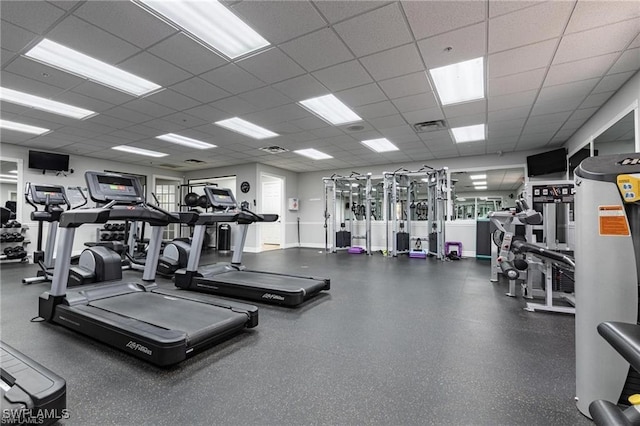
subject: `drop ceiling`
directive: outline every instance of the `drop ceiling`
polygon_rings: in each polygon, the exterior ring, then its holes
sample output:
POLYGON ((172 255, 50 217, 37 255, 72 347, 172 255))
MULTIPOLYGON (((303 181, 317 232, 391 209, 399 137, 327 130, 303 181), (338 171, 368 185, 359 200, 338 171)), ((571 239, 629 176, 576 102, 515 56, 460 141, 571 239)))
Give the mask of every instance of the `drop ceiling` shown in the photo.
POLYGON ((257 162, 299 172, 440 159, 562 146, 570 136, 640 68, 640 3, 631 1, 330 1, 228 1, 222 2, 271 43, 270 47, 238 60, 224 59, 129 1, 1 1, 1 86, 96 111, 99 115, 80 121, 4 102, 0 105, 2 118, 51 129, 47 135, 37 136, 2 130, 2 143, 118 161, 184 171, 257 162), (162 85, 162 91, 139 99, 28 59, 22 55, 45 37, 162 85), (428 69, 479 57, 485 58, 486 97, 482 100, 443 107, 434 92, 428 69), (332 93, 364 119, 356 129, 330 125, 296 104, 303 99, 332 93), (413 123, 444 119, 449 128, 484 123, 487 127, 487 141, 455 144, 448 130, 416 134, 413 123), (276 138, 257 140, 223 129, 211 123, 237 116, 280 134, 276 138), (165 133, 174 133, 218 145, 208 150, 189 149, 154 138, 165 133), (155 159, 122 153, 109 148, 125 144, 167 153, 167 157, 155 159), (385 137, 399 147, 399 151, 379 154, 369 150, 359 141, 385 137), (312 147, 333 156, 333 160, 312 161, 292 151, 312 147), (287 152, 272 154, 258 149, 273 145, 285 148, 287 152), (193 158, 205 163, 186 163, 193 158))

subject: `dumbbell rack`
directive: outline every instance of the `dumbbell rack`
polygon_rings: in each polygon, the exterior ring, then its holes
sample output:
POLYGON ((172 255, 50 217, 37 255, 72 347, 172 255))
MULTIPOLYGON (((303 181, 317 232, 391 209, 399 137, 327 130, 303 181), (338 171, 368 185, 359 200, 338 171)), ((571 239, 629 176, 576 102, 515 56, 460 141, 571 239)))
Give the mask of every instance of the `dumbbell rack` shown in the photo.
POLYGON ((4 227, 0 228, 0 235, 5 237, 11 234, 19 234, 22 241, 4 241, 4 237, 0 243, 0 262, 15 261, 24 262, 28 260, 28 258, 24 249, 25 246, 31 242, 26 238, 25 233, 29 228, 25 225, 18 227, 4 227), (14 249, 19 248, 26 254, 20 257, 15 257, 5 254, 5 250, 13 248, 14 249))
POLYGON ((107 223, 101 228, 96 229, 97 236, 96 237, 96 242, 115 241, 125 242, 126 230, 126 225, 123 221, 122 223, 107 223))

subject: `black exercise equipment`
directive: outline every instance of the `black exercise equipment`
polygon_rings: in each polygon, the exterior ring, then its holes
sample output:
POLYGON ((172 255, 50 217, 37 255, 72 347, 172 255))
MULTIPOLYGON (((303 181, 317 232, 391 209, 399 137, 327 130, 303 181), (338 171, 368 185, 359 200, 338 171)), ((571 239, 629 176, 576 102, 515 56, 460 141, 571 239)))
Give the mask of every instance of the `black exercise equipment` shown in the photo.
POLYGON ((198 198, 198 206, 202 208, 206 208, 210 207, 208 199, 206 195, 203 195, 198 198))
POLYGON ((195 193, 191 192, 185 195, 184 202, 187 206, 192 207, 194 207, 198 205, 199 199, 199 195, 195 193))
POLYGON ((195 225, 192 240, 192 248, 186 269, 181 269, 175 272, 175 282, 178 287, 190 290, 227 296, 236 297, 289 306, 296 306, 322 291, 330 289, 330 279, 247 270, 241 263, 241 259, 249 224, 260 221, 271 222, 278 220, 278 215, 272 214, 259 215, 246 209, 238 209, 232 190, 209 186, 204 188, 210 203, 216 211, 211 213, 201 213, 195 225), (207 226, 218 222, 237 222, 239 226, 235 242, 235 248, 231 263, 221 263, 198 268, 201 252, 198 248, 202 246, 207 226))
POLYGON ((155 268, 159 256, 163 228, 169 223, 178 219, 172 214, 145 202, 140 181, 134 177, 110 173, 86 172, 85 176, 91 199, 105 207, 65 211, 60 218, 56 264, 51 290, 42 294, 39 301, 39 316, 50 322, 56 323, 122 350, 130 354, 160 366, 175 364, 200 351, 246 328, 256 327, 258 320, 258 309, 254 306, 176 291, 160 289, 155 282, 155 268), (79 291, 68 291, 69 256, 72 250, 76 227, 91 223, 103 224, 109 220, 145 221, 151 225, 151 238, 143 277, 140 282, 117 282, 86 286, 79 291))
POLYGON ((44 425, 50 425, 61 419, 70 417, 66 407, 66 381, 59 376, 0 340, 0 395, 0 408, 2 412, 2 425, 27 425, 31 424, 44 425))

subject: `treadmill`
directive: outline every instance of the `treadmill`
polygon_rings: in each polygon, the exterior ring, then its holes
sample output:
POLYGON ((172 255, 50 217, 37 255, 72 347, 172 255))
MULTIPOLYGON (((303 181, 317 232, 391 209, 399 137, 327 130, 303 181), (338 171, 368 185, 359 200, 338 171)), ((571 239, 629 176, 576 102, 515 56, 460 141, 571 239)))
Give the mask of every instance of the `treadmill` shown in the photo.
POLYGON ((91 199, 98 203, 106 203, 103 207, 65 211, 60 217, 57 254, 51 290, 42 294, 39 300, 39 317, 81 333, 159 366, 166 366, 178 363, 190 356, 244 329, 258 326, 258 309, 254 306, 202 296, 198 297, 175 290, 161 290, 155 282, 155 269, 158 262, 163 228, 169 223, 178 220, 176 216, 144 201, 141 185, 137 177, 89 171, 85 175, 91 199), (85 224, 102 224, 109 220, 134 220, 149 223, 152 231, 144 273, 141 282, 125 282, 119 281, 79 287, 67 292, 67 281, 70 267, 69 263, 76 228, 85 224))
POLYGON ((257 214, 244 207, 239 209, 233 193, 230 189, 208 186, 203 189, 215 211, 211 213, 201 213, 195 225, 192 240, 192 248, 186 269, 176 271, 174 280, 177 287, 200 292, 247 299, 293 307, 297 306, 322 291, 330 289, 330 279, 251 270, 245 268, 241 263, 244 246, 249 225, 258 221, 271 222, 278 220, 278 214, 257 214), (199 268, 201 249, 207 226, 219 222, 238 222, 239 230, 235 236, 233 257, 231 263, 219 263, 199 268))
POLYGON ((49 425, 63 418, 69 418, 69 413, 66 407, 66 381, 59 376, 0 340, 0 395, 0 408, 2 412, 2 425, 13 425, 30 424, 49 425))

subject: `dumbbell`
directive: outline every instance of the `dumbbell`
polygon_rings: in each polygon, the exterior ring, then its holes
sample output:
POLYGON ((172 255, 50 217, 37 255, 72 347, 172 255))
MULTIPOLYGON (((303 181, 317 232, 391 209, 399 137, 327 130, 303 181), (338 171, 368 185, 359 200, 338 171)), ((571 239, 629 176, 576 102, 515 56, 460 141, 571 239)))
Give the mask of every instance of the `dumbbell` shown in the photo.
POLYGON ((13 253, 14 247, 6 247, 5 249, 4 247, 3 253, 8 256, 12 253, 13 253))
POLYGON ((124 231, 125 229, 125 224, 123 223, 118 225, 118 229, 116 230, 120 231, 124 231))
POLYGON ((16 242, 20 242, 24 241, 25 237, 22 234, 18 233, 14 233, 16 242))
POLYGON ((20 222, 14 220, 13 223, 13 227, 16 228, 21 228, 22 226, 20 222))
POLYGON ((100 236, 100 240, 103 241, 109 241, 111 239, 111 235, 107 233, 102 233, 100 236))
POLYGON ((2 243, 6 242, 6 233, 1 233, 0 236, 0 243, 2 243))
POLYGON ((112 231, 113 226, 114 225, 107 223, 103 225, 103 228, 108 231, 112 231))
POLYGON ((116 236, 116 240, 124 240, 124 233, 117 233, 116 236))
POLYGON ((12 249, 7 256, 10 259, 20 259, 26 257, 26 252, 22 247, 18 246, 12 249))
POLYGON ((15 234, 13 233, 5 233, 5 242, 14 242, 15 240, 15 234))

